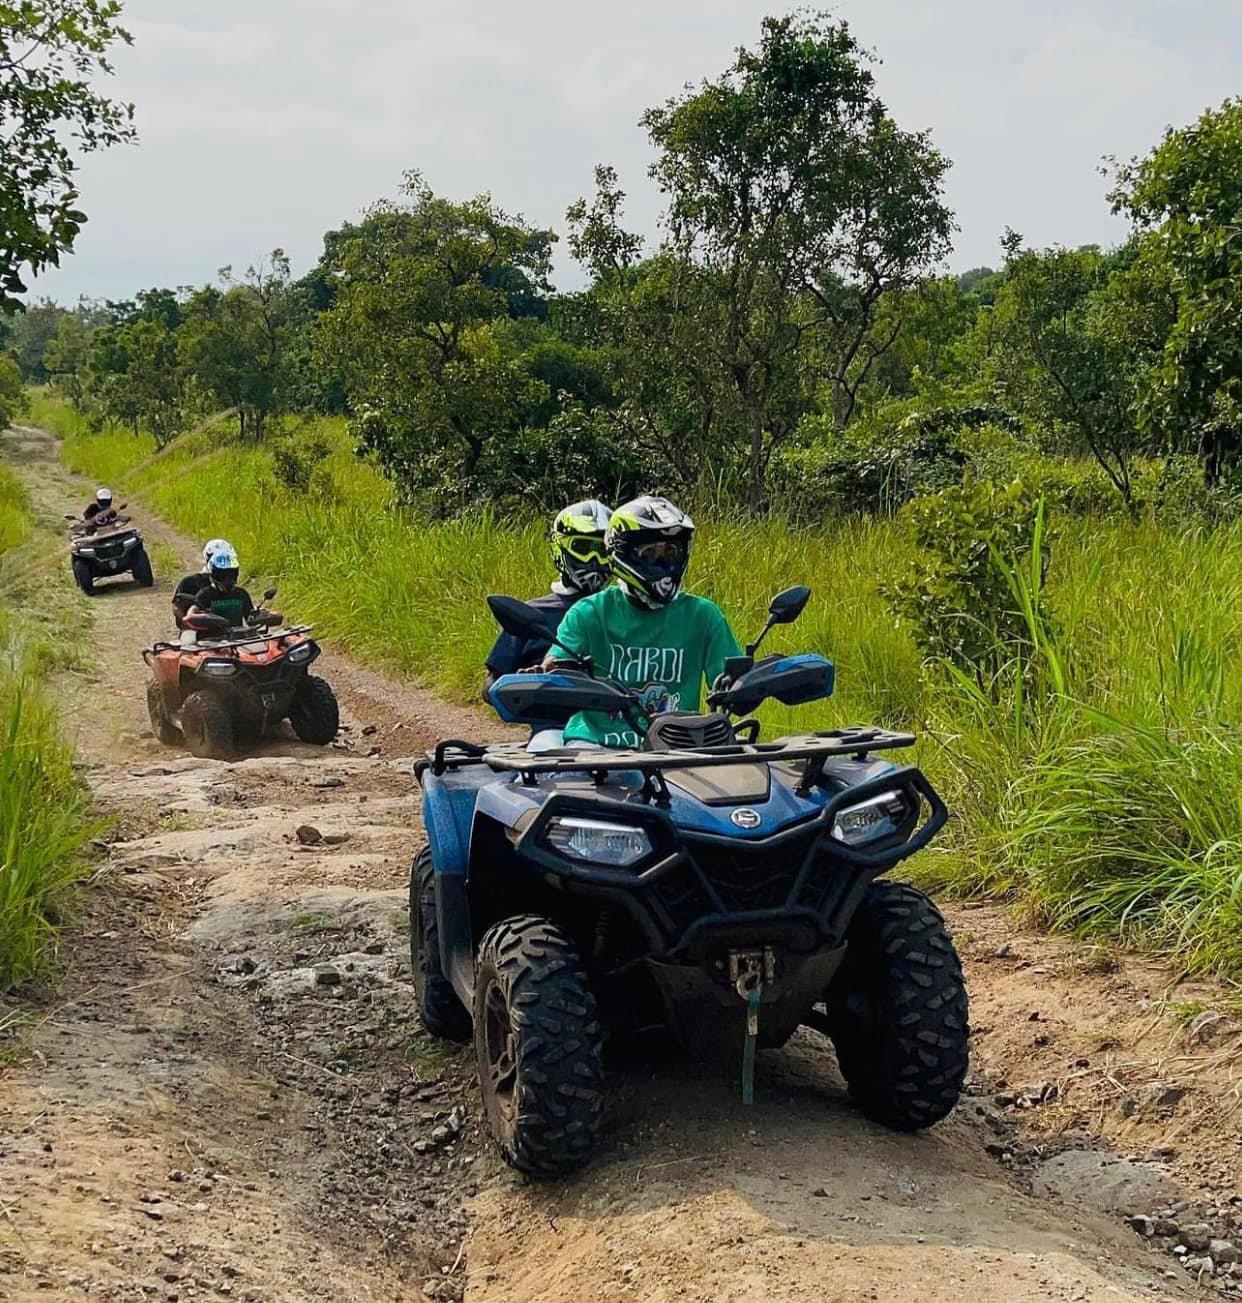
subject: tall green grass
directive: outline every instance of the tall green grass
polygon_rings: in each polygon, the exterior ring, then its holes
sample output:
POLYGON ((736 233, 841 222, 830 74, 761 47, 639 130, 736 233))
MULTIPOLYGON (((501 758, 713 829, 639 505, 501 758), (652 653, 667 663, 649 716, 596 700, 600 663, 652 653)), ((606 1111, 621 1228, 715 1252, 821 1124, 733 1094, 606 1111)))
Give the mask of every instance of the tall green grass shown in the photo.
MULTIPOLYGON (((828 709, 770 710, 771 727, 870 721, 919 729, 918 759, 949 798, 959 818, 920 872, 942 888, 1012 897, 1046 923, 1090 934, 1117 936, 1204 969, 1242 978, 1238 927, 1242 879, 1242 525, 1178 531, 1161 522, 1060 518, 1044 600, 1050 618, 1032 632, 1041 645, 1039 683, 1014 673, 997 699, 941 667, 924 665, 907 631, 895 625, 878 594, 877 582, 901 568, 913 544, 896 521, 836 521, 808 530, 779 523, 702 522, 692 566, 692 586, 720 602, 743 637, 759 627, 770 593, 797 581, 811 584, 816 596, 797 627, 774 634, 772 645, 823 649, 837 662, 839 689, 828 709)), ((431 524, 400 512, 385 481, 351 455, 340 423, 319 423, 334 449, 312 495, 295 496, 275 484, 269 454, 207 430, 154 457, 152 445, 129 434, 87 435, 60 409, 41 403, 34 418, 65 434, 64 458, 75 470, 113 480, 198 538, 224 534, 241 550, 243 570, 281 586, 281 605, 362 658, 408 672, 460 700, 475 697, 495 629, 481 600, 489 591, 533 595, 549 581, 545 525, 480 514, 461 520, 431 524)))
MULTIPOLYGON (((81 846, 94 831, 87 794, 72 769, 72 753, 60 736, 54 705, 38 678, 49 661, 48 649, 0 606, 0 992, 33 976, 53 946, 66 891, 82 872, 81 846)), ((0 464, 0 559, 27 536, 31 525, 26 496, 17 478, 0 464)))

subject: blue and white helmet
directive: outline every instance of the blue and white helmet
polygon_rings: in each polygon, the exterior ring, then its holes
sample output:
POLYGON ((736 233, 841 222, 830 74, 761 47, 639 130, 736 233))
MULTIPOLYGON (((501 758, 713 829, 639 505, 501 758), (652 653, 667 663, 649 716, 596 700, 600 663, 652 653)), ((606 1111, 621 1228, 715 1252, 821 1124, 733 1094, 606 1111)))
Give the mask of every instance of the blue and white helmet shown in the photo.
POLYGON ((208 572, 212 580, 223 584, 226 589, 231 587, 237 581, 240 567, 236 552, 227 544, 212 553, 208 561, 208 572))
POLYGON ((212 557, 217 551, 233 551, 231 545, 227 540, 220 538, 214 538, 205 543, 202 550, 203 568, 209 571, 212 557))

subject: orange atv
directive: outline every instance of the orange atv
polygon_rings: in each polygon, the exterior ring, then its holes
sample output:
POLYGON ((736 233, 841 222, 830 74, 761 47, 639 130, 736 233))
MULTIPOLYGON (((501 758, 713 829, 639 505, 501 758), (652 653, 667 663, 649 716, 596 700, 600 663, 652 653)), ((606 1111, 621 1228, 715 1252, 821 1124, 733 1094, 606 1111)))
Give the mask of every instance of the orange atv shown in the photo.
MULTIPOLYGON (((306 625, 283 628, 281 615, 259 607, 242 627, 232 627, 220 616, 198 613, 185 617, 181 643, 157 642, 141 654, 155 676, 148 685, 148 707, 153 731, 163 744, 176 745, 183 740, 193 756, 227 758, 237 753, 240 744, 268 735, 287 717, 299 740, 325 746, 336 737, 339 727, 339 706, 329 683, 307 672, 321 651, 306 625)), ((274 588, 263 595, 266 603, 276 594, 274 588)))

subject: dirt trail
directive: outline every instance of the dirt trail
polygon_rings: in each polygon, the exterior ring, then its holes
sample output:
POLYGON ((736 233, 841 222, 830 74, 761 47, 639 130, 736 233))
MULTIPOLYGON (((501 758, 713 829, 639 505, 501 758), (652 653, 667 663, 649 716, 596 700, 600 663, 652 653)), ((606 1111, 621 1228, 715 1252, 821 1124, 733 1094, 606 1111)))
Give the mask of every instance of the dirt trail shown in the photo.
MULTIPOLYGON (((419 829, 408 759, 439 735, 484 736, 484 717, 325 654, 322 671, 341 693, 346 742, 325 751, 284 740, 237 764, 195 760, 158 746, 147 728, 140 646, 166 631, 171 562, 193 564, 195 547, 133 504, 156 553, 157 587, 108 586, 92 601, 64 591, 93 617, 85 670, 64 677, 66 712, 101 808, 117 820, 100 844, 98 870, 66 949, 69 968, 58 994, 34 1014, 26 1059, 0 1071, 0 1298, 332 1300, 608 1300, 613 1303, 758 1299, 1108 1300, 1188 1296, 1193 1278, 1169 1254, 1173 1238, 1137 1236, 1121 1215, 1171 1210, 1181 1225, 1208 1217, 1214 1237, 1230 1233, 1242 1201, 1235 1085, 1240 1033, 1208 986, 1179 992, 1180 1020, 1163 993, 1170 979, 1156 965, 1125 965, 1019 930, 996 909, 955 910, 954 921, 969 965, 977 1035, 974 1092, 949 1122, 923 1136, 895 1136, 865 1122, 847 1103, 826 1044, 809 1032, 761 1059, 755 1108, 741 1109, 733 1080, 672 1064, 618 1074, 603 1157, 576 1181, 534 1187, 499 1166, 482 1137, 469 1058, 417 1033, 406 959, 405 873, 419 829), (1101 1136, 1137 1162, 1098 1152, 1101 1136)), ((87 485, 61 470, 50 437, 24 429, 3 450, 27 480, 45 522, 85 500, 87 485)))

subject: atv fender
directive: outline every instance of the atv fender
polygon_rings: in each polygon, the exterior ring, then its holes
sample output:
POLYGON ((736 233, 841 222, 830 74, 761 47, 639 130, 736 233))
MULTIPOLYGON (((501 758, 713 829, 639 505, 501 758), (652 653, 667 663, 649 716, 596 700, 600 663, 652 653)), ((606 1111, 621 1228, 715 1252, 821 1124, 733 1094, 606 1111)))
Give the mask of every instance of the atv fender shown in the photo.
POLYGON ((466 1009, 472 1006, 474 986, 474 945, 466 883, 471 829, 478 790, 477 783, 463 783, 452 771, 438 776, 429 771, 423 777, 423 819, 435 870, 436 908, 440 947, 441 969, 466 1009))

